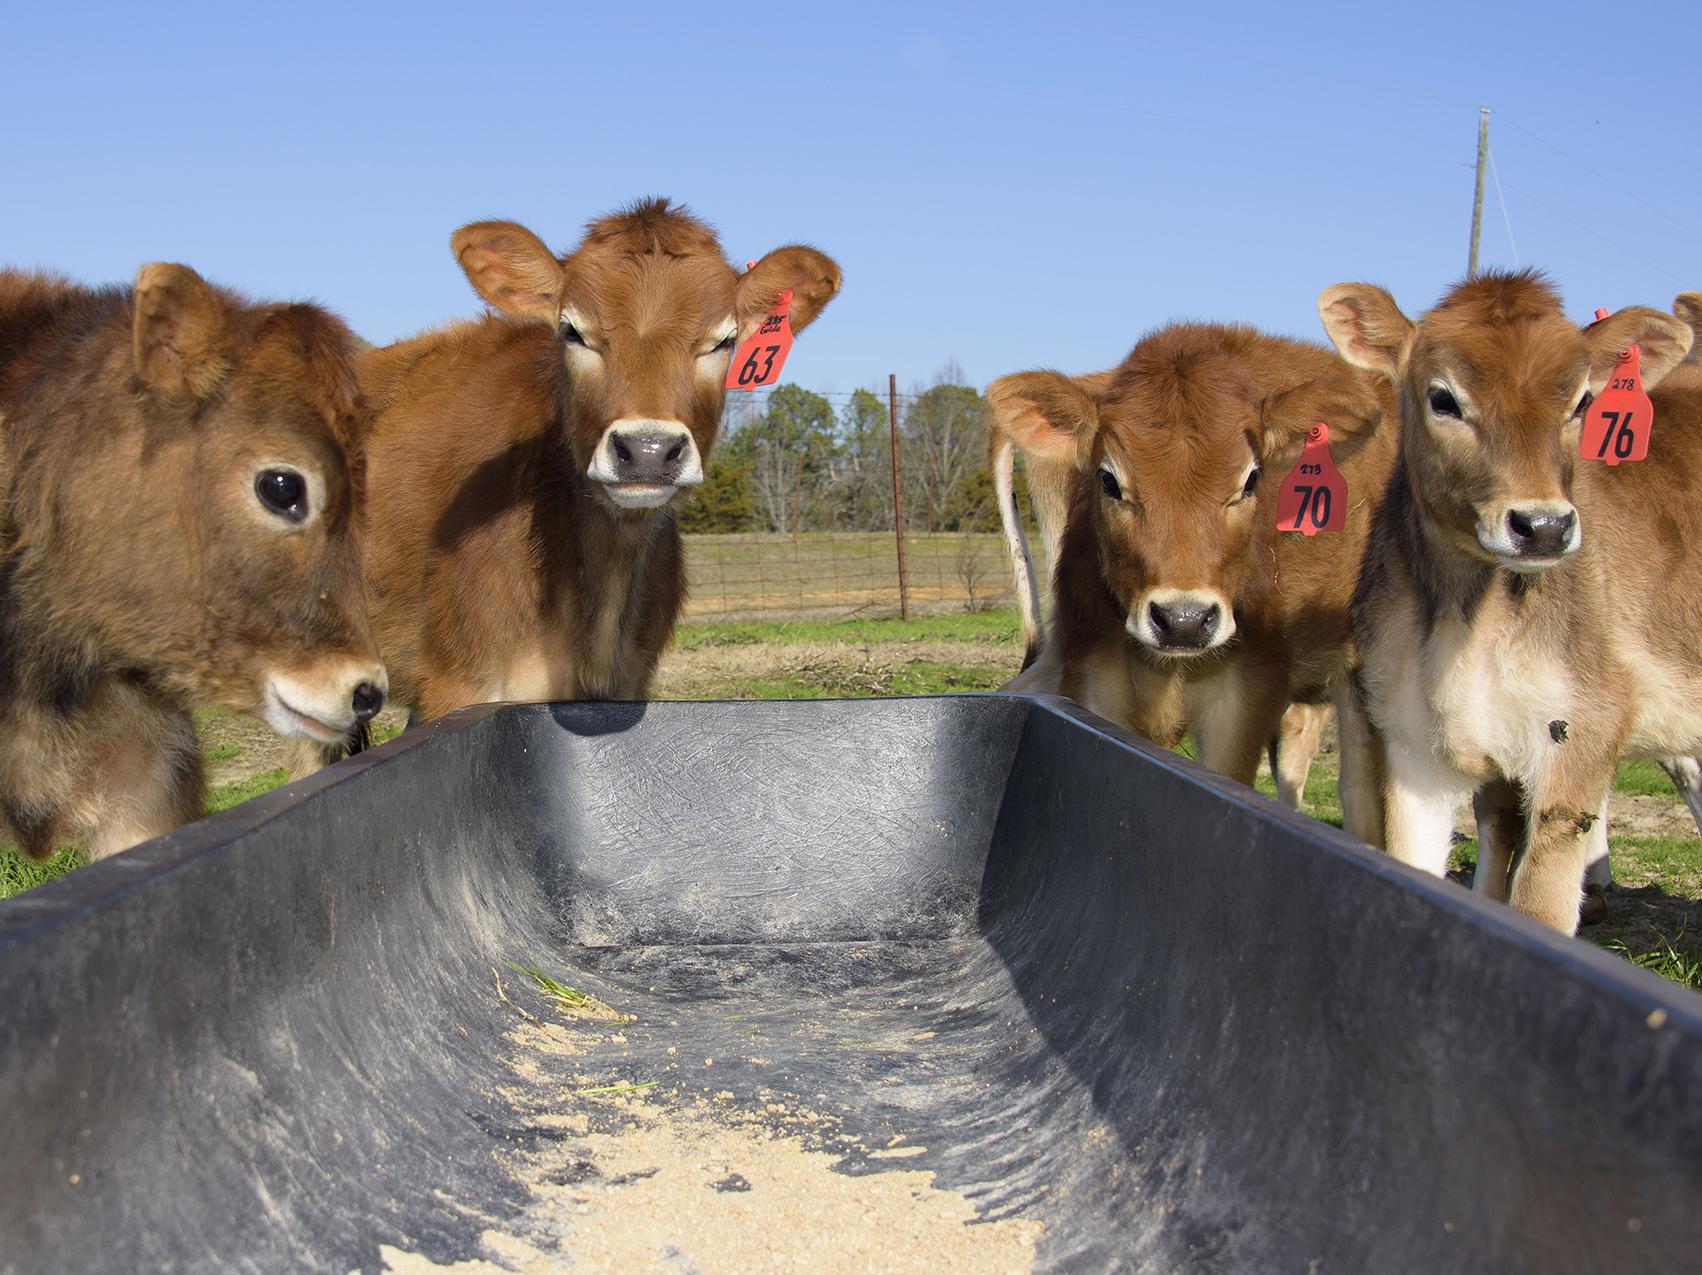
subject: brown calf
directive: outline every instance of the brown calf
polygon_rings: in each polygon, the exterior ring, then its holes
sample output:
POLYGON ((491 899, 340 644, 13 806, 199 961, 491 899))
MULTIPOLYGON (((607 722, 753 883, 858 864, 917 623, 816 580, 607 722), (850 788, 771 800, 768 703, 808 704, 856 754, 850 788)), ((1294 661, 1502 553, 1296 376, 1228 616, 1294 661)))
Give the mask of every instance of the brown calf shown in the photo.
MULTIPOLYGON (((1686 380, 1673 382, 1671 388, 1688 383, 1690 377, 1702 382, 1702 333, 1702 292, 1687 292, 1679 295, 1674 301, 1674 313, 1692 329, 1693 343, 1682 369, 1675 369, 1675 373, 1682 373, 1686 380)), ((1698 827, 1702 831, 1702 766, 1694 756, 1668 758, 1661 763, 1689 808, 1698 827)), ((1602 864, 1606 864, 1605 830, 1599 848, 1602 864)))
MULTIPOLYGON (((1045 434, 1034 435, 1025 415, 1001 417, 995 414, 988 419, 991 465, 1017 600, 1024 648, 1023 671, 1029 669, 1038 659, 1046 637, 1039 586, 1015 492, 1014 477, 1015 452, 1024 451, 1027 487, 1041 538, 1048 580, 1056 578, 1057 559, 1076 471, 1073 455, 1058 459, 1045 448, 1045 434), (1008 431, 1007 425, 1030 431, 1021 441, 1008 431), (1023 443, 1040 444, 1036 451, 1025 450, 1023 443)), ((1329 711, 1323 705, 1293 704, 1284 713, 1278 733, 1268 744, 1270 764, 1279 800, 1295 809, 1303 809, 1304 790, 1329 711)), ((1074 379, 1093 396, 1105 392, 1118 369, 1074 379)), ((1022 683, 1030 689, 1044 689, 1037 677, 1022 683)))
POLYGON ((210 702, 257 713, 281 734, 332 741, 380 709, 386 684, 362 601, 358 514, 363 480, 351 336, 338 319, 310 305, 249 305, 180 265, 143 266, 132 289, 89 290, 39 275, 0 271, 0 812, 26 852, 37 857, 85 834, 97 859, 200 816, 205 793, 190 706, 210 702))
MULTIPOLYGON (((1612 881, 1606 818, 1592 826, 1586 852, 1585 898, 1580 923, 1589 924, 1606 916, 1605 894, 1612 881)), ((1692 329, 1693 340, 1690 352, 1680 367, 1669 373, 1668 388, 1675 389, 1684 383, 1682 377, 1702 375, 1702 370, 1695 366, 1702 356, 1702 293, 1686 292, 1675 298, 1673 313, 1692 329)), ((1702 767, 1692 755, 1661 759, 1660 763, 1689 809, 1698 827, 1702 831, 1702 767)))
POLYGON ((779 247, 743 273, 728 265, 713 230, 683 210, 653 199, 593 222, 580 246, 559 259, 529 230, 510 222, 475 222, 453 235, 453 250, 476 290, 501 313, 449 326, 363 356, 359 376, 376 414, 371 443, 369 602, 397 699, 425 719, 486 700, 643 698, 684 601, 685 585, 676 510, 687 489, 700 482, 720 421, 730 353, 758 327, 781 291, 792 290, 791 327, 800 331, 819 314, 840 287, 840 270, 827 256, 804 246, 779 247))
POLYGON ((1069 508, 1056 557, 1053 628, 1037 660, 1009 688, 1056 691, 1161 743, 1174 744, 1192 726, 1205 764, 1249 784, 1290 703, 1336 700, 1342 713, 1345 803, 1360 835, 1377 835, 1375 793, 1365 769, 1365 737, 1345 683, 1350 660, 1348 609, 1371 520, 1394 459, 1394 430, 1378 427, 1394 409, 1389 385, 1350 367, 1321 347, 1270 337, 1239 326, 1175 325, 1150 335, 1115 369, 1085 379, 1038 371, 1001 378, 988 393, 1000 429, 1041 466, 1070 467, 1069 508), (1329 424, 1333 455, 1349 487, 1346 530, 1309 537, 1276 530, 1277 490, 1316 421, 1329 424))
POLYGON ((1396 857, 1439 874, 1446 864, 1454 806, 1476 789, 1484 841, 1478 886, 1494 897, 1508 897, 1510 860, 1524 851, 1509 888, 1514 907, 1567 934, 1577 927, 1588 836, 1601 818, 1619 758, 1686 756, 1702 744, 1702 534, 1702 379, 1688 373, 1662 383, 1692 345, 1690 330, 1668 314, 1632 307, 1582 330, 1565 318, 1554 290, 1539 275, 1489 274, 1459 285, 1416 324, 1380 288, 1342 284, 1324 292, 1319 309, 1334 342, 1349 361, 1397 379, 1401 387, 1401 462, 1383 508, 1355 607, 1365 706, 1386 747, 1387 847, 1396 857), (1657 418, 1646 460, 1613 466, 1577 457, 1588 398, 1606 386, 1621 351, 1636 342, 1657 418))

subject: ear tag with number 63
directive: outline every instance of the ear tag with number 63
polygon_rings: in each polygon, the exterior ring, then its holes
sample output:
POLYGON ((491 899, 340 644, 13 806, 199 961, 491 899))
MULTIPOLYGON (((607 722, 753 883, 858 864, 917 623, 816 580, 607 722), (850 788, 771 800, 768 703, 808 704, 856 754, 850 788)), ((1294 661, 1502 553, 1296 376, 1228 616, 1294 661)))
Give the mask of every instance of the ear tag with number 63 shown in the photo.
MULTIPOLYGON (((1653 406, 1641 384, 1640 347, 1634 342, 1622 353, 1610 376, 1607 387, 1592 402, 1586 413, 1581 432, 1580 453, 1582 458, 1603 460, 1611 466, 1622 462, 1646 459, 1653 420, 1653 406)), ((1597 321, 1608 318, 1607 310, 1597 310, 1597 321)))
POLYGON ((789 320, 793 291, 789 289, 781 292, 753 335, 737 348, 731 361, 724 388, 730 389, 753 390, 773 384, 779 376, 794 339, 789 320))
POLYGON ((1285 478, 1279 491, 1277 521, 1279 531, 1298 531, 1309 537, 1321 531, 1340 531, 1344 529, 1347 509, 1347 486, 1329 451, 1327 423, 1317 422, 1310 429, 1303 453, 1295 466, 1285 478))

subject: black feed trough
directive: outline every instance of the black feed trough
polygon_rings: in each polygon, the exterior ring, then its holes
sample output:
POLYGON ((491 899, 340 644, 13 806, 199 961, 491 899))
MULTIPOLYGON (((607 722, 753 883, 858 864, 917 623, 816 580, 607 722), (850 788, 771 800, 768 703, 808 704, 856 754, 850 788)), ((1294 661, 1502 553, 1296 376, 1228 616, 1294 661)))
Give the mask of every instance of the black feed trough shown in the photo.
POLYGON ((1394 1271, 1639 1271, 1694 1269, 1702 1250, 1702 1020, 1683 991, 1385 859, 1056 699, 971 696, 860 702, 521 706, 467 710, 303 782, 0 905, 0 1271, 377 1271, 486 1260, 478 1269, 770 1269, 1394 1271), (530 965, 596 1000, 568 1008, 509 964, 530 965))

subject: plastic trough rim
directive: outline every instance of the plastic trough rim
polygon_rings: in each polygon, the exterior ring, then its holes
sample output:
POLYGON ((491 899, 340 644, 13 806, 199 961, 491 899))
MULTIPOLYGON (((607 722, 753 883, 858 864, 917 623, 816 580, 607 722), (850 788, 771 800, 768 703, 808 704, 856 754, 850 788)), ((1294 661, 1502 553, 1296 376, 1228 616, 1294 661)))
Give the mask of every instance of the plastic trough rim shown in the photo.
MULTIPOLYGON (((1428 905, 1491 932, 1498 940, 1533 953, 1605 993, 1667 1014, 1666 1025, 1702 1035, 1702 1011, 1697 995, 1582 940, 1563 936, 1506 906, 1393 859, 1331 825, 1305 815, 1109 721, 1060 696, 1030 693, 979 692, 959 694, 772 701, 724 700, 596 701, 600 705, 628 703, 643 711, 675 704, 712 705, 733 712, 807 711, 825 704, 886 704, 933 700, 990 699, 1026 701, 1034 711, 1062 718, 1233 806, 1280 825, 1309 845, 1392 887, 1421 895, 1428 905)), ((297 781, 0 901, 0 959, 39 933, 74 922, 208 856, 237 851, 244 836, 346 784, 360 782, 366 772, 444 736, 472 729, 494 716, 518 709, 577 708, 579 700, 482 703, 408 729, 392 740, 297 781)))

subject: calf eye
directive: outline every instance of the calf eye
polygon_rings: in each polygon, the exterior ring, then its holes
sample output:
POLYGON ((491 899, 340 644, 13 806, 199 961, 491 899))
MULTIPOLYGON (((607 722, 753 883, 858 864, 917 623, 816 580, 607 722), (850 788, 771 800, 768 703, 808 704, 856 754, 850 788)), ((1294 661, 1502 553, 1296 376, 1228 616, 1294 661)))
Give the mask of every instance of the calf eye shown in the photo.
POLYGON ((578 329, 570 322, 563 320, 560 327, 560 332, 565 342, 572 345, 586 346, 587 344, 578 329))
POLYGON ((279 468, 260 471, 255 480, 256 496, 268 510, 294 523, 301 523, 308 517, 307 486, 302 474, 290 469, 279 468))
POLYGON ((1248 475, 1243 488, 1242 494, 1243 498, 1250 497, 1253 493, 1261 476, 1262 470, 1256 465, 1248 475))
POLYGON ((1099 475, 1100 482, 1106 496, 1111 499, 1116 500, 1121 498, 1120 486, 1116 477, 1108 468, 1101 468, 1099 475))
POLYGON ((1446 388, 1434 387, 1429 390, 1428 401, 1431 411, 1437 415, 1459 419, 1463 417, 1458 402, 1446 388))

